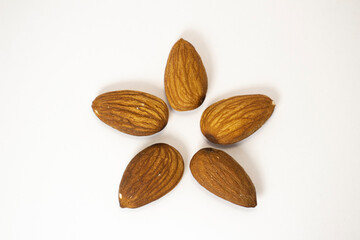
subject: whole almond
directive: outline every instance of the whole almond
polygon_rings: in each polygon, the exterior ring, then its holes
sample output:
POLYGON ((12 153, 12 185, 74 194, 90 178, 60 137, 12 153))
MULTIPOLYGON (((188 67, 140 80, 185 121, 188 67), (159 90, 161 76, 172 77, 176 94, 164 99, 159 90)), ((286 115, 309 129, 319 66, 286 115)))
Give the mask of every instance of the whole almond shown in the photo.
POLYGON ((159 143, 148 147, 143 150, 134 157, 128 165, 123 175, 119 189, 119 200, 121 208, 137 208, 156 200, 163 196, 174 188, 178 183, 182 177, 184 169, 184 163, 181 154, 173 147, 167 144, 159 143))
POLYGON ((193 46, 187 41, 183 39, 179 39, 172 48, 167 61, 164 80, 165 84, 165 90, 168 101, 172 108, 178 111, 186 111, 195 109, 201 105, 205 98, 207 90, 207 77, 205 68, 199 55, 193 46))
POLYGON ((198 182, 202 186, 214 194, 226 200, 238 205, 246 207, 255 207, 257 204, 255 187, 251 180, 243 168, 229 155, 223 151, 211 148, 205 148, 198 151, 191 160, 190 165, 190 169, 193 176, 198 182))
POLYGON ((243 95, 241 96, 237 96, 222 100, 215 103, 208 107, 203 113, 200 122, 201 131, 206 138, 213 143, 222 144, 230 144, 238 142, 249 136, 257 130, 267 121, 274 111, 275 105, 273 101, 268 97, 264 95, 243 95))
POLYGON ((118 91, 108 92, 100 95, 93 100, 92 107, 94 112, 100 120, 112 127, 120 131, 131 135, 142 136, 151 135, 160 131, 167 125, 169 114, 168 108, 165 102, 161 99, 148 93, 130 90, 118 91))

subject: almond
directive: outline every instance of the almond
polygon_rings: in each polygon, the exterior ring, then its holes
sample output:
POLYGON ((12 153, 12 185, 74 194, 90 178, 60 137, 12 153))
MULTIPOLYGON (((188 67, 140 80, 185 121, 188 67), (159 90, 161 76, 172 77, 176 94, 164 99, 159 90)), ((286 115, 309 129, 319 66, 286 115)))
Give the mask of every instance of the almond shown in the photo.
POLYGON ((167 61, 164 80, 165 84, 165 90, 168 101, 172 108, 178 111, 186 111, 195 109, 201 105, 205 98, 207 90, 207 77, 205 68, 199 55, 193 46, 187 41, 183 39, 179 39, 172 48, 167 61))
POLYGON ((100 120, 112 127, 120 131, 131 135, 142 136, 151 135, 160 131, 167 125, 169 114, 168 108, 165 102, 161 99, 148 93, 130 90, 118 91, 108 92, 100 95, 93 101, 92 106, 94 112, 100 120))
POLYGON ((203 187, 214 194, 226 200, 238 205, 246 207, 255 207, 257 204, 255 187, 251 180, 243 168, 229 155, 223 151, 211 148, 205 148, 198 151, 191 160, 190 165, 190 169, 193 176, 198 182, 203 187))
POLYGON ((244 95, 240 96, 236 96, 216 102, 210 106, 203 112, 200 123, 201 130, 204 136, 211 142, 219 144, 230 144, 238 142, 249 136, 257 130, 267 121, 274 111, 275 105, 273 101, 268 97, 264 95, 244 95))
POLYGON ((184 163, 181 154, 173 147, 167 144, 162 143, 158 143, 144 149, 135 156, 128 165, 124 173, 120 184, 119 193, 119 200, 121 208, 137 208, 156 200, 163 196, 174 188, 178 183, 182 177, 184 169, 184 163))

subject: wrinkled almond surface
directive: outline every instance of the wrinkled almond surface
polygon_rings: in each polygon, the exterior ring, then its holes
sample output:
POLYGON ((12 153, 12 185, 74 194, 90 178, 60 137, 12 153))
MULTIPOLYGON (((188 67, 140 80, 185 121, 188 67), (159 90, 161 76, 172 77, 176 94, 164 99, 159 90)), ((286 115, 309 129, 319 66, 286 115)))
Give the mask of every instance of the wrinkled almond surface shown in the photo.
POLYGON ((222 100, 215 103, 210 106, 203 112, 200 123, 201 130, 204 136, 211 142, 219 144, 231 144, 240 141, 249 136, 261 127, 273 113, 275 106, 272 100, 267 96, 257 94, 259 95, 247 95, 237 96, 222 100))
POLYGON ((124 90, 122 91, 118 91, 108 92, 100 95, 93 101, 92 106, 94 112, 101 121, 118 130, 125 133, 138 136, 142 136, 151 135, 160 131, 167 125, 169 114, 168 108, 165 102, 161 99, 148 93, 130 90, 124 90))
POLYGON ((184 163, 181 154, 173 147, 167 144, 159 143, 148 147, 143 150, 134 157, 128 165, 124 173, 120 184, 119 193, 119 200, 121 208, 135 208, 140 207, 158 199, 173 189, 178 183, 182 177, 184 169, 184 163))
POLYGON ((164 79, 166 96, 172 108, 178 111, 183 111, 192 110, 200 106, 204 100, 206 95, 208 83, 205 68, 199 55, 193 46, 187 41, 183 39, 179 39, 172 48, 167 61, 164 79))
POLYGON ((209 191, 222 198, 235 204, 247 207, 255 207, 257 204, 255 187, 251 180, 243 168, 229 155, 223 151, 211 148, 205 148, 198 151, 191 160, 190 165, 191 173, 198 182, 201 185, 209 191))

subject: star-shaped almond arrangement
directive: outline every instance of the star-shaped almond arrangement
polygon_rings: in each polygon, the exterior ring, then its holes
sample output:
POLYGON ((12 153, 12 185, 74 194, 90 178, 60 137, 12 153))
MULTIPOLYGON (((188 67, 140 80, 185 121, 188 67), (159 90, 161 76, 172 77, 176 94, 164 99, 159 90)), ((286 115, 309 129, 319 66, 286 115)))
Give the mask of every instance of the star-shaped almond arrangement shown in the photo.
MULTIPOLYGON (((121 208, 137 208, 145 205, 160 198, 172 190, 181 180, 184 170, 184 163, 181 153, 173 147, 165 143, 156 143, 139 152, 129 163, 121 179, 119 190, 119 200, 121 208)), ((200 120, 200 129, 203 134, 210 142, 221 145, 227 145, 236 143, 248 137, 262 126, 273 113, 276 104, 267 96, 256 94, 234 96, 211 104, 203 113, 200 120)), ((137 136, 146 136, 154 134, 164 129, 167 124, 169 116, 169 110, 167 105, 162 99, 146 92, 130 90, 122 90, 104 93, 95 98, 92 104, 93 111, 99 119, 108 125, 124 133, 137 136)), ((255 186, 243 168, 232 157, 222 150, 213 148, 202 148, 192 158, 190 162, 190 171, 199 184, 215 195, 235 204, 245 207, 255 207, 257 203, 255 186)), ((187 111, 196 109, 202 104, 206 96, 208 84, 206 71, 201 59, 195 48, 187 40, 179 39, 172 48, 167 61, 164 78, 165 93, 171 107, 177 111, 187 111)))

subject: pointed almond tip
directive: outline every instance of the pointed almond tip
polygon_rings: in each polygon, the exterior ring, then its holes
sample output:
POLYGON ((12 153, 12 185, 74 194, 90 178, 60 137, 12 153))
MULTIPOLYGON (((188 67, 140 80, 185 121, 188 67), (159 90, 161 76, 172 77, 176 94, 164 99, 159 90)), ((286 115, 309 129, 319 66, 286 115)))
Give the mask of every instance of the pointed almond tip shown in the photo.
POLYGON ((243 207, 250 208, 255 208, 257 206, 256 202, 255 204, 247 205, 249 206, 245 206, 243 207))
POLYGON ((257 206, 257 202, 255 198, 254 202, 252 202, 249 206, 249 208, 255 208, 257 206))
POLYGON ((186 39, 181 38, 176 42, 179 44, 185 44, 189 42, 185 40, 186 39))
POLYGON ((92 103, 91 107, 94 113, 98 116, 99 116, 99 114, 97 108, 98 106, 96 102, 95 103, 95 99, 92 103))
POLYGON ((255 208, 257 205, 257 200, 256 195, 254 196, 253 197, 250 201, 248 205, 249 208, 255 208))
POLYGON ((255 208, 257 205, 257 199, 255 191, 254 193, 247 195, 242 195, 238 196, 237 200, 232 202, 240 206, 247 208, 255 208))
POLYGON ((127 208, 127 207, 125 203, 121 193, 120 192, 118 196, 119 202, 119 204, 121 208, 127 208))
POLYGON ((245 202, 242 202, 241 204, 237 204, 239 205, 247 208, 255 208, 257 206, 257 202, 256 198, 254 199, 249 199, 245 202))
POLYGON ((96 107, 92 107, 93 111, 97 117, 100 117, 100 113, 98 111, 96 107))

